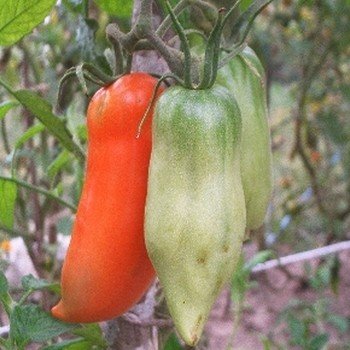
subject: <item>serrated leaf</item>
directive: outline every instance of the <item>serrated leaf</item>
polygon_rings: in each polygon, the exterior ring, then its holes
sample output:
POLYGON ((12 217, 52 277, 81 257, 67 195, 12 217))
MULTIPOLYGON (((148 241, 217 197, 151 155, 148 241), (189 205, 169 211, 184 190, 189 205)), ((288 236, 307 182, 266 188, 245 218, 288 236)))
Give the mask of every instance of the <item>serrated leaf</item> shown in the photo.
POLYGON ((19 106, 19 103, 16 101, 6 101, 0 104, 0 120, 4 118, 9 111, 13 108, 19 106))
POLYGON ((109 14, 114 15, 120 17, 128 17, 131 15, 132 11, 133 1, 129 0, 94 0, 95 3, 103 10, 109 13, 109 14))
POLYGON ((82 325, 84 326, 73 331, 74 334, 82 337, 86 340, 90 342, 91 344, 96 345, 102 347, 107 347, 106 341, 104 339, 103 334, 101 329, 97 323, 91 323, 93 324, 88 324, 82 325))
POLYGON ((307 349, 312 350, 321 350, 327 344, 328 340, 328 335, 324 333, 325 334, 320 334, 312 338, 307 349))
POLYGON ((45 130, 45 126, 42 124, 36 124, 27 129, 16 141, 15 146, 17 148, 21 147, 22 145, 30 139, 32 138, 39 133, 45 130))
POLYGON ((1 224, 8 228, 12 228, 14 223, 14 215, 15 203, 17 195, 17 186, 16 184, 6 180, 0 179, 0 224, 1 224))
POLYGON ((43 279, 38 279, 33 276, 32 274, 22 277, 21 282, 22 286, 25 291, 33 290, 34 291, 36 290, 47 289, 56 291, 59 285, 56 283, 51 283, 43 279))
POLYGON ((11 45, 15 43, 27 34, 29 34, 35 27, 41 23, 50 12, 57 0, 7 0, 0 3, 0 45, 11 45))
POLYGON ((46 346, 40 350, 91 350, 92 348, 91 343, 88 342, 81 338, 76 338, 78 339, 74 339, 61 342, 57 344, 46 346))
POLYGON ((39 342, 49 341, 52 338, 72 330, 76 325, 64 323, 53 318, 38 306, 34 305, 16 305, 11 313, 10 322, 10 338, 12 342, 19 347, 25 347, 30 341, 39 342))

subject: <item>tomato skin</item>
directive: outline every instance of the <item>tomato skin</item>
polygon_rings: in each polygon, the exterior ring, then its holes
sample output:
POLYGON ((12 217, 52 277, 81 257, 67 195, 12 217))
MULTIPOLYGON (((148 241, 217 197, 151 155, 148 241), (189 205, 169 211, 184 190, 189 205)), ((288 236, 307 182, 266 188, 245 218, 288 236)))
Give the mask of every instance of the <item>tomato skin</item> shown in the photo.
POLYGON ((143 232, 144 210, 147 187, 148 169, 151 150, 151 114, 147 119, 143 127, 140 137, 136 138, 138 125, 149 103, 157 80, 144 73, 132 73, 121 78, 114 83, 97 91, 89 105, 87 115, 88 139, 88 150, 86 176, 73 229, 72 237, 62 271, 62 299, 52 310, 53 316, 67 322, 95 322, 113 318, 122 314, 139 301, 154 279, 155 273, 146 251, 143 232))
POLYGON ((178 333, 188 345, 193 346, 198 342, 211 308, 221 289, 236 268, 240 254, 245 229, 246 217, 245 203, 241 179, 240 162, 241 119, 238 107, 228 90, 219 86, 206 90, 188 90, 180 86, 168 88, 161 96, 156 106, 153 123, 153 147, 150 165, 145 222, 145 233, 147 249, 163 288, 168 307, 178 333))
POLYGON ((272 174, 272 159, 270 133, 268 123, 268 115, 264 77, 264 69, 259 59, 252 49, 247 46, 244 51, 234 58, 225 66, 218 71, 217 84, 226 87, 234 96, 239 106, 242 116, 242 135, 241 168, 243 188, 246 202, 247 216, 247 229, 257 229, 263 224, 266 213, 271 197, 273 181, 272 174))

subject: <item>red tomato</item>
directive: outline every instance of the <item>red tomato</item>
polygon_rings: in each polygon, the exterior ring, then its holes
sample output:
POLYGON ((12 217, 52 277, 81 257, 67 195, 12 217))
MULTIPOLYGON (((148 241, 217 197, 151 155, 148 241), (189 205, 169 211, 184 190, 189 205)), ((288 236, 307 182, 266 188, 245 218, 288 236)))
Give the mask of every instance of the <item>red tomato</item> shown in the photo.
POLYGON ((151 113, 143 126, 141 136, 136 138, 138 125, 150 101, 157 80, 145 73, 132 73, 121 78, 114 83, 97 91, 89 105, 87 115, 88 139, 88 150, 86 176, 73 229, 72 238, 62 270, 62 299, 52 310, 53 317, 69 322, 95 322, 110 319, 121 315, 138 302, 153 281, 155 273, 146 252, 143 226, 149 162, 151 150, 151 113))

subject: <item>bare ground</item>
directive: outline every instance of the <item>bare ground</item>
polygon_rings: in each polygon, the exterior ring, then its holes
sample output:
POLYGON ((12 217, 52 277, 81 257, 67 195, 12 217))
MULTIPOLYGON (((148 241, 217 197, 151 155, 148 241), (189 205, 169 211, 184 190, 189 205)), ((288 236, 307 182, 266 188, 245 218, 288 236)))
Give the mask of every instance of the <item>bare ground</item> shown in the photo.
MULTIPOLYGON (((213 310, 206 331, 209 339, 209 349, 218 350, 224 349, 245 350, 258 350, 263 349, 262 337, 271 334, 277 342, 284 344, 283 349, 301 349, 301 347, 294 347, 286 343, 288 335, 286 322, 277 323, 277 317, 287 306, 294 299, 305 301, 311 304, 323 297, 330 303, 329 314, 336 314, 350 319, 350 251, 339 253, 340 263, 338 294, 334 294, 329 288, 324 290, 315 290, 305 282, 305 269, 303 263, 289 265, 284 272, 277 268, 261 273, 253 275, 252 279, 257 285, 249 290, 246 297, 245 305, 240 324, 235 333, 233 344, 229 345, 232 340, 232 317, 228 311, 227 302, 229 290, 223 291, 213 310)), ((346 349, 345 344, 350 344, 350 331, 341 333, 327 323, 324 330, 329 336, 328 349, 346 349)), ((248 244, 246 248, 246 257, 252 256, 256 251, 254 244, 248 244)), ((281 246, 282 255, 293 253, 281 246)), ((315 267, 320 260, 316 259, 312 261, 311 266, 315 267)))

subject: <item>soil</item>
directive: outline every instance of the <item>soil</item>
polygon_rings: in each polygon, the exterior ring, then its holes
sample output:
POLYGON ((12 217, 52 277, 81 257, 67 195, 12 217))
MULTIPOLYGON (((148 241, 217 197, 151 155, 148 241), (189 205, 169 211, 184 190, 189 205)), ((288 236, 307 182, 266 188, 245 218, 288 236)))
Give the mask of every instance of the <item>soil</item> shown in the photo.
MULTIPOLYGON (((340 263, 338 291, 336 295, 330 288, 316 289, 306 283, 305 263, 290 264, 283 272, 278 268, 252 275, 251 280, 256 286, 248 290, 240 324, 234 335, 233 346, 228 344, 232 341, 232 319, 227 302, 230 293, 228 289, 224 290, 213 309, 206 331, 209 341, 209 349, 222 350, 226 349, 243 350, 257 350, 264 349, 262 338, 269 336, 279 345, 283 345, 280 349, 307 349, 306 347, 294 346, 288 343, 289 335, 286 322, 277 322, 279 316, 294 299, 305 301, 309 305, 313 305, 317 300, 324 299, 329 303, 328 316, 337 315, 347 318, 350 327, 350 276, 349 272, 350 252, 346 251, 339 254, 340 263)), ((328 323, 323 323, 323 331, 329 335, 328 349, 334 350, 339 349, 345 350, 350 342, 350 329, 342 333, 328 323)), ((248 244, 245 248, 246 258, 252 257, 257 250, 255 244, 248 244)), ((280 247, 281 255, 291 254, 286 247, 280 247)), ((311 269, 315 269, 320 260, 316 259, 311 262, 311 269)), ((294 308, 292 315, 298 317, 294 308)), ((311 326, 311 331, 315 331, 315 327, 311 326)), ((278 349, 273 345, 271 349, 278 349)))

